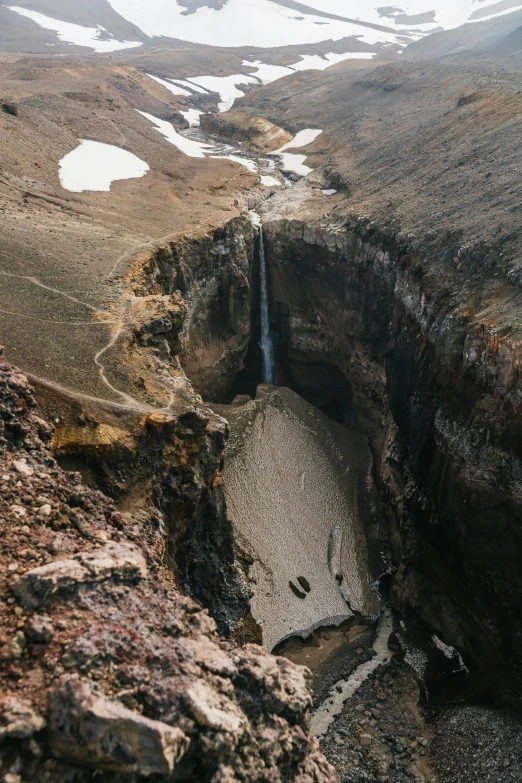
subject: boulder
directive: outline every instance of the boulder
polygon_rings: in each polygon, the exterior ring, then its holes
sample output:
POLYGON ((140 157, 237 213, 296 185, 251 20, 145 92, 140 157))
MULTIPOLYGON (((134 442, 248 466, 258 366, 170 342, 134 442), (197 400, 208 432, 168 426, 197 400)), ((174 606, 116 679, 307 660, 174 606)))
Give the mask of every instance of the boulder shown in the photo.
POLYGON ((1 104, 2 111, 16 117, 18 114, 18 106, 16 103, 9 101, 3 101, 1 104))
POLYGON ((60 680, 50 699, 50 742, 54 755, 80 765, 122 773, 138 773, 146 776, 154 774, 164 775, 172 773, 176 764, 189 747, 190 741, 180 729, 145 717, 124 707, 120 702, 110 699, 95 689, 93 683, 75 676, 66 676, 60 680))
POLYGON ((16 582, 12 585, 12 590, 24 606, 36 608, 56 594, 73 589, 84 584, 90 584, 112 579, 120 581, 138 581, 146 576, 147 568, 145 560, 140 550, 135 545, 109 543, 100 549, 89 552, 81 553, 74 558, 55 561, 27 572, 16 582))

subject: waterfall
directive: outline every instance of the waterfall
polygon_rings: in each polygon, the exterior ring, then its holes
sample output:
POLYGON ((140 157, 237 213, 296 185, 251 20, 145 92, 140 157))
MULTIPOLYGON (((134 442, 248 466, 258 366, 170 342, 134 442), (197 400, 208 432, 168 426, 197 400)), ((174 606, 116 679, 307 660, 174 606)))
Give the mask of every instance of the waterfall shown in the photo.
POLYGON ((263 382, 269 384, 274 384, 274 367, 273 346, 270 331, 268 291, 265 251, 263 231, 262 225, 259 225, 259 250, 260 272, 260 306, 261 338, 260 343, 263 359, 263 382))

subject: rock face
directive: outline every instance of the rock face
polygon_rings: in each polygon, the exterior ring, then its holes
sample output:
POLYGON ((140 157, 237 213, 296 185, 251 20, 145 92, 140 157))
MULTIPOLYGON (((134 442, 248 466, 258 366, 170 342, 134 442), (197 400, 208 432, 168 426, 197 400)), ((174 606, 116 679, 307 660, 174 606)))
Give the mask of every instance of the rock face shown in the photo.
POLYGON ((293 139, 291 133, 262 117, 254 116, 238 111, 228 111, 225 118, 220 114, 209 113, 202 115, 201 122, 202 131, 208 135, 219 138, 224 137, 227 141, 232 140, 242 143, 242 147, 258 153, 266 153, 278 149, 293 139))
POLYGON ((449 249, 438 255, 423 251, 393 229, 338 215, 316 219, 276 217, 272 206, 264 225, 271 279, 273 322, 281 372, 289 376, 294 388, 309 399, 326 391, 313 381, 321 368, 333 368, 344 380, 347 409, 340 411, 369 436, 377 458, 380 480, 392 505, 392 541, 397 571, 393 586, 393 600, 405 612, 413 607, 450 645, 467 650, 486 677, 494 669, 497 692, 519 705, 522 658, 520 607, 522 584, 519 573, 522 487, 519 467, 520 403, 518 298, 512 284, 498 276, 488 281, 481 275, 481 253, 464 252, 457 265, 449 249))
POLYGON ((207 400, 224 401, 233 375, 240 370, 248 348, 250 333, 250 269, 253 256, 254 238, 253 226, 247 217, 232 219, 221 229, 203 236, 186 237, 158 251, 147 261, 136 266, 131 277, 132 290, 137 297, 144 298, 181 296, 186 310, 181 327, 176 330, 182 347, 178 352, 183 369, 196 390, 207 400))
POLYGON ((308 730, 311 698, 308 688, 309 671, 252 645, 238 648, 221 640, 207 611, 172 587, 172 573, 158 553, 159 538, 140 516, 120 515, 105 496, 82 485, 78 475, 61 471, 48 452, 52 429, 36 415, 34 400, 25 378, 2 362, 0 366, 0 475, 4 490, 0 499, 0 686, 0 773, 3 779, 41 783, 72 780, 82 783, 102 779, 110 783, 138 783, 143 780, 265 783, 269 781, 333 783, 335 776, 308 730), (20 473, 14 464, 21 462, 33 470, 20 473))

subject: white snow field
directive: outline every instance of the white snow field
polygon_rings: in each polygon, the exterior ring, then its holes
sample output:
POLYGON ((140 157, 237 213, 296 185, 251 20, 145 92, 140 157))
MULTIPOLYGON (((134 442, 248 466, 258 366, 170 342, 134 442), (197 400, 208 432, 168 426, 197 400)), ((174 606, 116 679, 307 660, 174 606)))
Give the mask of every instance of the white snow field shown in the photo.
POLYGON ((133 154, 116 146, 89 140, 80 140, 79 146, 64 156, 59 162, 59 176, 62 187, 68 191, 78 193, 86 191, 92 191, 109 192, 113 181, 143 177, 150 169, 149 165, 133 154))
POLYGON ((52 18, 40 13, 17 6, 7 6, 8 9, 20 15, 30 19, 44 29, 55 31, 60 41, 94 49, 96 52, 103 53, 142 46, 142 42, 120 41, 112 38, 108 40, 103 40, 99 37, 107 31, 102 27, 90 28, 52 18))
POLYGON ((182 15, 185 9, 181 0, 108 0, 114 10, 151 37, 164 36, 200 44, 223 47, 255 46, 262 48, 281 46, 318 43, 327 40, 338 40, 352 36, 370 45, 381 44, 398 44, 398 38, 394 31, 377 30, 355 23, 302 12, 298 13, 271 0, 229 0, 219 11, 203 5, 194 13, 182 15))
POLYGON ((469 22, 494 18, 520 9, 520 0, 512 0, 510 7, 506 9, 506 3, 495 0, 430 0, 409 0, 405 3, 387 5, 379 2, 369 3, 358 0, 306 0, 306 5, 320 11, 370 23, 375 23, 388 27, 392 26, 397 27, 398 32, 415 32, 422 35, 438 29, 451 29, 465 24, 469 22), (414 19, 421 15, 431 15, 431 20, 414 19))
POLYGON ((191 77, 191 82, 201 87, 210 92, 214 92, 220 95, 221 100, 218 106, 219 111, 222 112, 229 110, 233 105, 236 99, 244 96, 244 92, 238 89, 238 85, 259 84, 258 80, 252 76, 243 74, 235 74, 226 77, 206 76, 191 77))
MULTIPOLYGON (((380 2, 368 3, 361 0, 308 0, 303 4, 308 9, 297 12, 273 0, 228 0, 219 11, 206 5, 187 15, 183 0, 106 0, 113 10, 149 37, 168 37, 189 42, 219 47, 255 46, 262 48, 315 43, 352 37, 370 46, 395 45, 402 48, 412 41, 438 30, 451 29, 468 23, 492 19, 522 9, 520 0, 412 0, 405 3, 386 6, 380 2), (335 15, 340 18, 321 16, 319 12, 335 15), (375 29, 367 24, 381 25, 383 29, 375 29)), ((103 24, 110 26, 110 21, 101 19, 95 28, 63 21, 16 4, 7 8, 30 19, 43 28, 55 31, 60 41, 87 47, 100 53, 141 46, 139 41, 121 41, 109 35, 103 24)), ((260 78, 271 77, 264 69, 260 78)), ((44 10, 46 0, 41 0, 44 10)))

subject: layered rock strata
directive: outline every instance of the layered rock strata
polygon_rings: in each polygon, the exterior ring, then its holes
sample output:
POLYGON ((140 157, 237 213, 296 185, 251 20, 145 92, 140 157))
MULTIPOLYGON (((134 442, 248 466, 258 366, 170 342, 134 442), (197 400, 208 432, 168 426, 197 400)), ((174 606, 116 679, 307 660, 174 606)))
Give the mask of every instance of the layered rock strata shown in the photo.
POLYGON ((136 264, 130 275, 132 293, 139 298, 154 296, 169 297, 179 292, 186 308, 182 328, 174 331, 180 342, 177 351, 184 370, 195 389, 207 400, 225 401, 233 375, 240 370, 247 351, 250 335, 251 305, 251 291, 250 287, 251 265, 254 253, 254 231, 250 220, 244 215, 224 223, 221 227, 204 235, 186 236, 159 249, 147 259, 136 264))
POLYGON ((520 349, 517 289, 501 276, 484 272, 479 249, 441 247, 424 250, 392 228, 332 213, 318 220, 311 209, 298 208, 282 217, 277 202, 266 209, 264 226, 272 293, 273 328, 281 374, 292 387, 309 399, 325 394, 316 379, 332 368, 344 378, 346 406, 340 414, 369 437, 376 458, 380 483, 389 500, 394 571, 393 598, 398 608, 417 611, 447 643, 470 653, 486 679, 495 671, 495 692, 518 705, 522 650, 519 606, 522 586, 519 574, 522 485, 520 481, 520 349))
POLYGON ((2 361, 0 365, 0 473, 4 491, 0 499, 2 608, 0 623, 0 773, 4 781, 89 781, 102 778, 109 782, 152 780, 228 783, 235 781, 334 782, 335 776, 308 732, 311 698, 307 689, 308 671, 251 644, 239 649, 221 641, 207 611, 171 587, 170 571, 157 561, 153 536, 142 521, 141 527, 132 526, 130 517, 121 515, 104 495, 83 485, 78 474, 64 473, 48 453, 52 430, 37 414, 34 398, 25 378, 2 361))

